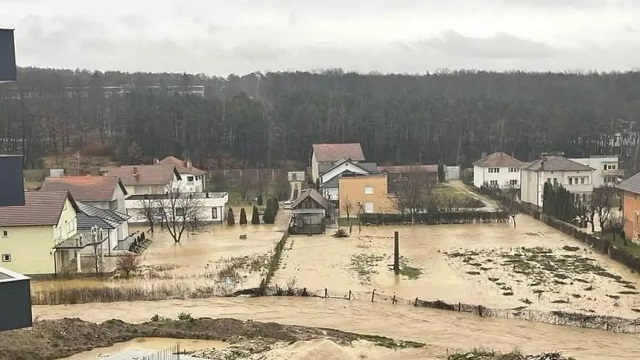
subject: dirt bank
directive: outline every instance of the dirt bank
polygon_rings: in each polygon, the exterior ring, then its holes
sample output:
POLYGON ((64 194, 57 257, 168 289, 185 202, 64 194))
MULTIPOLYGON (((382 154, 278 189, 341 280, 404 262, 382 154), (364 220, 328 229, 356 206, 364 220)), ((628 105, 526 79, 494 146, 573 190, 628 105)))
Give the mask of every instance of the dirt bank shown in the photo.
MULTIPOLYGON (((118 320, 111 320, 98 324, 75 319, 46 320, 36 322, 32 329, 11 331, 0 333, 0 359, 15 360, 35 360, 56 359, 69 356, 98 347, 106 347, 117 343, 141 337, 160 337, 165 338, 218 340, 231 343, 246 343, 248 339, 260 339, 262 344, 272 344, 282 342, 306 341, 316 339, 326 339, 341 345, 347 345, 356 340, 364 340, 389 348, 423 347, 420 343, 396 341, 388 338, 362 335, 335 330, 249 321, 243 321, 232 319, 215 319, 207 318, 180 320, 176 321, 158 317, 153 320, 140 324, 131 324, 118 320)), ((264 351, 270 349, 263 347, 254 347, 255 351, 264 351)))

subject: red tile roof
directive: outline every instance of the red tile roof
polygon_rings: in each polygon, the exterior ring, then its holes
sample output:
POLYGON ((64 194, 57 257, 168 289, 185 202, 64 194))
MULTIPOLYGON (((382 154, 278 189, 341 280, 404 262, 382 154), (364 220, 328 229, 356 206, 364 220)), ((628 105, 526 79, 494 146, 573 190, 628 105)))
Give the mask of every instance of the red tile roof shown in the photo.
POLYGON ((313 144, 312 147, 317 162, 331 162, 343 159, 350 159, 354 161, 364 161, 365 159, 360 143, 340 143, 338 144, 313 144))
POLYGON ((126 196, 126 191, 122 182, 115 176, 65 176, 63 177, 50 177, 46 178, 42 186, 41 191, 69 191, 76 200, 81 201, 112 201, 115 190, 119 185, 126 196))
POLYGON ((179 173, 183 174, 187 174, 196 176, 200 176, 205 174, 206 172, 197 168, 192 166, 190 162, 183 161, 173 156, 169 156, 158 162, 160 164, 171 165, 175 166, 179 173))
POLYGON ((487 156, 486 156, 479 160, 475 161, 472 165, 480 167, 521 167, 524 163, 517 159, 503 152, 496 152, 487 156))
POLYGON ((169 185, 173 180, 174 173, 180 181, 180 177, 175 166, 160 164, 153 165, 124 165, 119 167, 103 169, 106 171, 106 176, 118 176, 125 186, 152 185, 169 185))
POLYGON ((0 207, 0 227, 27 226, 53 226, 57 225, 66 199, 69 199, 76 210, 76 213, 80 211, 72 197, 67 191, 36 191, 34 192, 25 192, 25 206, 14 206, 0 207))

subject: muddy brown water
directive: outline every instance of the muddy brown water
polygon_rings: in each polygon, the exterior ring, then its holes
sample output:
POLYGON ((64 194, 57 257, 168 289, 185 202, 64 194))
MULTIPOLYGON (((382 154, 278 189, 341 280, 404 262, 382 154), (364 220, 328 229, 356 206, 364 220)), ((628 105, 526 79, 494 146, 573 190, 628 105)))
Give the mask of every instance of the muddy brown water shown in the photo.
POLYGON ((330 234, 318 236, 291 236, 282 257, 280 269, 276 273, 272 283, 282 286, 294 281, 296 286, 322 292, 326 287, 331 295, 346 296, 350 290, 356 293, 376 292, 408 299, 442 300, 451 303, 478 304, 503 309, 525 306, 535 310, 550 311, 558 310, 636 318, 640 315, 640 277, 625 267, 572 238, 528 216, 518 216, 516 229, 510 224, 363 227, 360 234, 356 225, 350 238, 333 238, 330 234), (598 275, 593 271, 573 271, 573 266, 557 272, 540 270, 547 262, 562 267, 565 260, 574 258, 582 262, 602 267, 609 275, 622 277, 622 283, 610 277, 598 275), (390 266, 393 261, 393 231, 398 229, 400 236, 400 252, 405 265, 419 269, 421 273, 413 278, 404 275, 395 276, 390 266), (506 264, 507 257, 522 252, 523 261, 544 274, 542 281, 532 275, 515 273, 513 266, 506 264), (550 254, 538 254, 538 264, 527 260, 534 251, 546 251, 550 254), (564 246, 577 247, 577 251, 564 250, 564 246), (452 257, 456 253, 471 253, 471 255, 452 257))
POLYGON ((558 350, 582 360, 623 359, 640 359, 640 334, 621 334, 596 330, 552 325, 516 320, 481 318, 471 315, 399 305, 333 299, 269 297, 265 298, 220 298, 185 300, 170 300, 150 302, 129 302, 48 306, 33 306, 33 312, 36 319, 52 319, 68 317, 78 317, 86 321, 100 322, 115 318, 130 322, 144 322, 157 314, 175 319, 180 312, 188 312, 197 317, 228 317, 246 320, 267 321, 287 324, 334 328, 339 330, 387 336, 399 339, 419 341, 426 343, 428 348, 422 350, 424 354, 444 356, 448 350, 486 347, 507 351, 518 348, 527 353, 537 353, 545 351, 558 350))
POLYGON ((60 360, 82 360, 107 359, 111 356, 129 350, 141 350, 158 351, 168 349, 173 347, 179 345, 180 351, 195 351, 210 348, 223 348, 229 345, 220 341, 215 341, 192 339, 151 338, 138 338, 125 342, 121 342, 109 347, 98 348, 71 356, 59 359, 60 360))

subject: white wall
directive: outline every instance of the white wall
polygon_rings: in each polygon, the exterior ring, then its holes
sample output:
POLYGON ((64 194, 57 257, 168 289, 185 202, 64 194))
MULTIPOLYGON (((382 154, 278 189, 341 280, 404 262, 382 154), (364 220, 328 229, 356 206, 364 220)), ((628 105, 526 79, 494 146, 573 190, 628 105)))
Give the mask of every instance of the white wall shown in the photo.
POLYGON ((348 162, 346 162, 341 164, 335 168, 329 171, 321 176, 321 184, 322 184, 347 171, 350 171, 357 174, 368 174, 368 172, 360 167, 348 162))
POLYGON ((321 189, 321 192, 324 197, 330 200, 333 200, 338 201, 339 199, 339 189, 337 188, 325 188, 321 189))
POLYGON ((319 177, 319 165, 316 159, 315 151, 312 155, 311 163, 312 173, 312 180, 315 182, 319 177))
POLYGON ((460 178, 460 166, 446 166, 445 169, 446 176, 446 180, 459 180, 460 178))
POLYGON ((612 156, 608 157, 579 158, 569 159, 571 160, 590 167, 594 169, 593 176, 593 187, 611 186, 615 186, 615 181, 605 181, 606 178, 616 177, 616 174, 621 174, 619 161, 616 156, 612 156), (605 171, 605 165, 609 168, 605 171))
POLYGON ((521 171, 521 201, 540 206, 543 206, 543 198, 544 184, 548 181, 553 184, 560 184, 573 194, 589 194, 593 192, 592 171, 543 171, 537 172, 526 170, 521 171), (581 178, 585 178, 583 184, 581 178), (569 178, 573 179, 570 182, 569 178), (575 180, 577 177, 578 181, 575 180))
POLYGON ((498 172, 489 172, 490 168, 474 166, 474 186, 479 187, 486 183, 489 185, 499 186, 501 188, 507 188, 512 180, 516 181, 516 188, 520 188, 520 169, 517 167, 497 167, 498 172), (514 170, 516 171, 509 171, 514 170))
POLYGON ((180 174, 182 180, 176 183, 178 184, 173 188, 179 188, 180 192, 184 193, 203 192, 204 190, 204 175, 198 176, 187 174, 180 174), (189 178, 194 179, 189 183, 189 178))
MULTIPOLYGON (((226 218, 226 205, 228 201, 228 194, 223 197, 209 198, 205 198, 199 199, 202 201, 201 220, 205 222, 215 223, 224 222, 226 218), (213 212, 212 208, 217 208, 217 219, 212 218, 213 212)), ((141 213, 144 203, 139 200, 132 200, 128 199, 125 201, 127 210, 126 212, 131 218, 128 222, 135 223, 146 223, 147 221, 146 217, 141 213)))

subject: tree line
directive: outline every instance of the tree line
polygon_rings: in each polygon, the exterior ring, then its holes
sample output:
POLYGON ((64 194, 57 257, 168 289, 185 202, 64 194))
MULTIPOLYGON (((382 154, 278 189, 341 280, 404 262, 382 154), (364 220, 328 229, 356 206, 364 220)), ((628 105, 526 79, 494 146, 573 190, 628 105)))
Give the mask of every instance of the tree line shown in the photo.
POLYGON ((188 157, 204 168, 283 167, 308 163, 312 144, 324 142, 360 142, 368 161, 392 164, 452 164, 468 165, 482 156, 482 152, 505 151, 524 161, 533 160, 543 151, 561 151, 572 158, 611 153, 628 159, 629 168, 635 171, 638 163, 638 129, 636 125, 640 108, 640 72, 612 73, 548 73, 460 71, 444 71, 416 75, 398 74, 386 75, 375 73, 361 74, 340 71, 255 73, 240 76, 214 77, 197 74, 99 72, 27 68, 21 68, 18 83, 0 84, 0 153, 24 153, 27 166, 40 168, 42 156, 77 151, 87 155, 107 155, 122 163, 146 162, 169 155, 188 157), (203 86, 204 96, 189 92, 192 86, 203 86))

